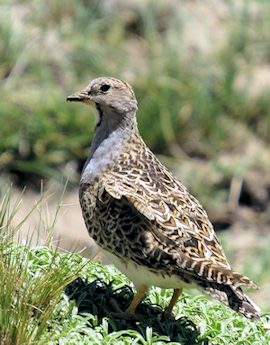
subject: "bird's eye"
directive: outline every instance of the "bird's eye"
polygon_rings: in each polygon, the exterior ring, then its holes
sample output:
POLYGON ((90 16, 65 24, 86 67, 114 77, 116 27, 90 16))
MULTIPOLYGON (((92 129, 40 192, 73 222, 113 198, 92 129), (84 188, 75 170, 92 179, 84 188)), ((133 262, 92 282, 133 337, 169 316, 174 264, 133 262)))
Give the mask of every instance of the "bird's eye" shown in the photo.
POLYGON ((110 85, 104 84, 100 86, 100 90, 103 92, 105 92, 109 90, 110 89, 110 85))

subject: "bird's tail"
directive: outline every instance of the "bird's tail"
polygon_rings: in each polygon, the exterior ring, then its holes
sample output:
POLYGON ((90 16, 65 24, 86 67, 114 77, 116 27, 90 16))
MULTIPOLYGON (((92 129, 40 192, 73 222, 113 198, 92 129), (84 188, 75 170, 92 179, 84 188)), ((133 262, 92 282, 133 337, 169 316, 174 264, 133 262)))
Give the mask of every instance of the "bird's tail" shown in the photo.
POLYGON ((212 286, 204 287, 205 292, 209 294, 223 303, 227 305, 232 309, 242 314, 249 319, 260 320, 259 314, 260 310, 258 306, 250 299, 247 296, 240 287, 235 287, 232 285, 218 285, 220 286, 215 285, 215 287, 212 286))
POLYGON ((222 267, 209 263, 209 266, 205 265, 203 272, 207 272, 207 279, 199 279, 198 285, 202 287, 204 291, 220 301, 227 305, 232 309, 242 314, 246 317, 250 319, 260 319, 259 312, 260 310, 256 304, 248 298, 242 290, 242 286, 249 288, 258 289, 257 285, 253 282, 247 277, 240 274, 232 270, 228 267, 222 267), (211 281, 209 278, 210 275, 211 281))

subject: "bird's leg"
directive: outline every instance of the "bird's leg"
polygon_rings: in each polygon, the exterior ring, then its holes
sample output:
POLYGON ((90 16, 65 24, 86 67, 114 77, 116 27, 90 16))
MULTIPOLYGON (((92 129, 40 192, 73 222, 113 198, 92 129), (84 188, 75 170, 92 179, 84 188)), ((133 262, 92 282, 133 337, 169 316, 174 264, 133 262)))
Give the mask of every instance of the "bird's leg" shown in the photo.
POLYGON ((171 299, 168 306, 167 306, 165 310, 167 311, 165 312, 172 313, 173 308, 177 301, 183 290, 184 289, 174 289, 174 291, 171 299))
POLYGON ((133 317, 135 317, 135 311, 137 307, 144 297, 148 290, 148 288, 146 285, 142 285, 138 288, 137 292, 134 297, 130 305, 126 311, 127 314, 133 317))
POLYGON ((136 320, 135 311, 137 307, 144 297, 148 290, 148 287, 144 285, 141 285, 137 290, 137 292, 134 297, 130 305, 127 309, 126 311, 121 311, 119 307, 115 305, 114 306, 115 310, 116 308, 116 312, 109 312, 108 315, 110 316, 127 319, 132 319, 136 320))

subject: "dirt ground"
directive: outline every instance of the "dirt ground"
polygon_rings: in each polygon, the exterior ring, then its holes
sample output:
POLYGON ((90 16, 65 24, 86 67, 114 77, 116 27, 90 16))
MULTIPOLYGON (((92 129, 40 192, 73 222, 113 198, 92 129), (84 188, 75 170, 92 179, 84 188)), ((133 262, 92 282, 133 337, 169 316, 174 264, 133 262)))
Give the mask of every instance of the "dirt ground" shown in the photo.
POLYGON ((16 234, 16 240, 22 243, 27 243, 33 246, 42 246, 50 243, 61 251, 78 252, 87 257, 92 258, 97 254, 97 249, 93 241, 89 236, 86 230, 81 213, 77 190, 66 192, 61 201, 58 197, 60 194, 51 192, 45 193, 41 200, 40 194, 32 191, 26 191, 22 197, 20 191, 13 192, 13 202, 18 199, 22 198, 22 202, 16 214, 15 221, 16 224, 29 215, 28 221, 23 223, 20 229, 16 234))

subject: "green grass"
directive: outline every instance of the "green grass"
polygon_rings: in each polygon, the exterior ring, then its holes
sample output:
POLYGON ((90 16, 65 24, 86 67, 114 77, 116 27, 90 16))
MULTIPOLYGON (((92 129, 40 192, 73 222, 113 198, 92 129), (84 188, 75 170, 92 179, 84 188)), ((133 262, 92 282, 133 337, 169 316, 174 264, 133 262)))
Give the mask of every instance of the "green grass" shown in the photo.
POLYGON ((22 200, 20 198, 11 204, 11 195, 9 189, 2 197, 0 208, 0 232, 1 236, 0 245, 0 273, 1 277, 0 286, 0 343, 4 345, 15 344, 35 344, 48 327, 47 324, 51 317, 57 304, 61 301, 63 289, 66 285, 77 277, 79 267, 69 267, 69 261, 71 254, 61 257, 54 251, 48 249, 30 250, 28 246, 17 245, 13 244, 13 238, 23 224, 28 221, 32 211, 23 219, 19 223, 15 225, 14 218, 20 206, 22 200))
POLYGON ((1 288, 0 292, 1 314, 1 344, 111 344, 147 344, 244 344, 268 344, 270 340, 270 334, 266 332, 261 322, 255 322, 249 321, 233 312, 226 307, 203 296, 192 297, 186 293, 182 296, 175 309, 176 319, 163 314, 157 304, 163 308, 168 303, 171 292, 153 288, 148 296, 138 309, 138 315, 140 322, 133 324, 122 320, 105 317, 105 310, 110 308, 109 298, 114 298, 123 307, 127 307, 133 292, 125 285, 129 283, 125 277, 112 267, 106 267, 73 254, 59 254, 47 248, 33 249, 29 250, 23 247, 13 246, 5 251, 9 260, 8 264, 1 256, 1 264, 4 269, 1 273, 1 288), (74 271, 80 278, 71 282, 74 271))
POLYGON ((111 300, 114 299, 122 309, 126 309, 133 296, 133 290, 128 279, 112 266, 106 267, 75 254, 58 253, 55 249, 48 247, 31 248, 13 243, 12 239, 14 232, 18 231, 23 222, 27 222, 29 215, 18 225, 14 226, 14 217, 20 205, 20 199, 13 204, 10 200, 10 190, 4 194, 0 208, 0 228, 1 232, 0 249, 0 345, 23 345, 92 344, 183 344, 210 344, 223 345, 232 344, 241 345, 254 344, 267 345, 270 341, 270 333, 265 330, 263 323, 270 319, 270 315, 263 314, 262 318, 263 322, 252 322, 237 314, 225 306, 198 294, 183 293, 175 308, 175 318, 161 312, 169 301, 172 291, 152 288, 149 294, 137 309, 138 323, 106 316, 106 312, 112 310, 111 300))

